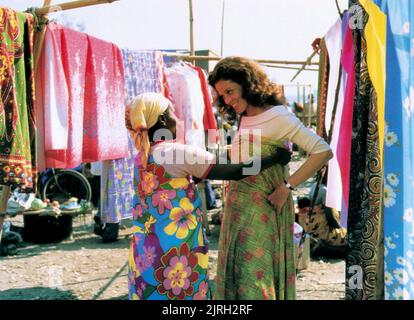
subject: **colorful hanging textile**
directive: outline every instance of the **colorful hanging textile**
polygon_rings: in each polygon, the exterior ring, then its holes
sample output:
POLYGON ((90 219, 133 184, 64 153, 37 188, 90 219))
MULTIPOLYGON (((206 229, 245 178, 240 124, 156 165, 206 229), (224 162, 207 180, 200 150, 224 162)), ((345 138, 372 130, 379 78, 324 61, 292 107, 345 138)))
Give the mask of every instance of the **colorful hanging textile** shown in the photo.
POLYGON ((36 138, 34 76, 33 63, 33 43, 34 27, 33 16, 28 14, 14 11, 8 8, 0 7, 0 184, 9 185, 13 187, 30 188, 36 189, 37 174, 36 165, 36 138))
POLYGON ((37 141, 38 168, 39 172, 43 172, 46 168, 46 163, 45 150, 66 150, 68 147, 69 123, 69 91, 66 85, 64 66, 61 57, 61 41, 62 39, 60 31, 50 32, 50 29, 58 27, 54 24, 45 27, 44 34, 43 49, 40 53, 36 68, 36 107, 37 111, 36 116, 36 121, 38 130, 37 141))
POLYGON ((326 205, 339 211, 341 210, 342 190, 340 171, 336 156, 337 144, 337 140, 339 129, 339 124, 341 117, 344 98, 344 81, 340 63, 341 59, 342 45, 343 41, 342 20, 339 18, 325 36, 325 40, 329 56, 330 68, 326 107, 325 127, 328 135, 328 139, 334 156, 329 162, 326 201, 326 205))
POLYGON ((352 28, 355 48, 355 90, 353 120, 353 133, 351 145, 351 156, 350 185, 348 223, 348 241, 350 248, 346 261, 346 299, 382 299, 384 283, 383 274, 383 249, 382 244, 383 234, 382 230, 383 216, 382 202, 383 176, 380 159, 381 149, 379 121, 380 110, 379 105, 381 96, 384 96, 384 84, 379 82, 374 73, 385 72, 385 65, 378 63, 378 70, 371 70, 372 63, 369 59, 377 59, 382 62, 385 54, 384 47, 378 44, 374 45, 370 42, 373 38, 381 43, 385 40, 381 31, 385 22, 385 17, 378 8, 369 1, 352 1, 352 4, 358 5, 362 11, 363 23, 363 29, 352 28), (366 28, 370 23, 374 24, 374 27, 366 28), (374 84, 371 79, 376 79, 374 84))
MULTIPOLYGON (((49 23, 45 32, 45 43, 40 58, 41 65, 38 69, 37 79, 39 84, 38 103, 39 108, 45 112, 38 117, 43 117, 44 125, 44 150, 38 151, 45 154, 45 166, 55 168, 68 168, 75 167, 84 162, 122 158, 126 156, 128 151, 128 137, 124 122, 124 84, 123 63, 120 51, 115 45, 53 23, 49 23)), ((41 142, 38 147, 43 147, 41 142)))
MULTIPOLYGON (((136 152, 132 142, 128 136, 129 143, 128 156, 123 159, 108 161, 103 161, 102 167, 101 184, 101 199, 100 214, 103 222, 112 223, 116 223, 124 219, 132 217, 132 203, 134 192, 133 181, 134 159, 136 152)), ((163 58, 161 53, 156 51, 136 51, 123 49, 122 54, 124 63, 125 77, 125 86, 127 98, 131 99, 140 94, 146 92, 157 92, 161 93, 164 89, 163 84, 164 80, 163 73, 163 58)))
POLYGON ((39 96, 38 102, 39 110, 44 105, 44 118, 45 138, 51 135, 58 136, 63 135, 67 136, 67 142, 63 145, 51 145, 47 146, 45 140, 45 165, 49 168, 70 168, 78 166, 82 161, 82 144, 85 88, 86 64, 88 43, 86 34, 64 27, 54 23, 50 23, 46 28, 45 33, 45 41, 54 41, 53 47, 46 42, 40 55, 40 60, 49 58, 47 55, 42 58, 42 54, 46 54, 45 50, 51 47, 55 50, 54 54, 49 57, 57 61, 50 62, 52 67, 60 64, 62 68, 53 69, 52 73, 46 74, 47 68, 42 76, 38 75, 44 71, 40 66, 37 69, 37 78, 41 88, 46 91, 43 93, 36 89, 38 95, 42 95, 43 99, 42 101, 39 96), (67 128, 67 131, 55 131, 62 128, 47 123, 54 123, 62 122, 61 127, 67 128), (68 92, 68 98, 64 100, 63 96, 58 97, 60 92, 68 92), (48 101, 46 100, 54 98, 53 94, 57 95, 56 101, 48 101), (55 78, 65 79, 65 81, 56 82, 55 78), (54 73, 56 75, 51 79, 46 77, 54 73), (60 103, 67 101, 68 105, 61 106, 60 103), (53 87, 47 90, 50 83, 53 87))
MULTIPOLYGON (((188 65, 183 63, 176 63, 165 70, 168 86, 170 90, 170 95, 173 101, 177 116, 180 121, 179 127, 184 129, 185 138, 184 143, 191 145, 195 145, 205 150, 205 137, 203 120, 204 114, 204 100, 199 77, 197 72, 188 65)), ((177 139, 181 141, 180 136, 177 135, 177 139)))
POLYGON ((197 71, 199 78, 203 96, 204 102, 204 115, 203 120, 204 128, 206 131, 210 129, 217 130, 218 128, 216 118, 215 118, 212 106, 212 101, 211 95, 209 91, 207 79, 205 74, 202 68, 201 67, 189 66, 192 68, 197 71))
POLYGON ((341 176, 342 190, 342 205, 340 217, 340 225, 346 228, 348 215, 349 189, 351 154, 352 123, 354 98, 355 82, 354 55, 354 47, 352 35, 352 31, 349 24, 349 17, 347 12, 344 17, 346 24, 341 62, 344 74, 346 78, 344 101, 341 118, 339 120, 340 124, 338 132, 338 138, 336 154, 341 176))
POLYGON ((91 162, 99 160, 109 160, 127 157, 128 152, 128 135, 124 123, 125 116, 124 112, 125 108, 125 85, 123 59, 120 49, 115 45, 88 35, 88 53, 87 58, 85 92, 83 128, 83 135, 82 156, 83 162, 91 162))
POLYGON ((319 72, 318 77, 318 86, 317 109, 317 134, 322 137, 327 141, 327 134, 325 126, 326 109, 327 95, 328 86, 329 70, 329 57, 324 37, 320 42, 319 72))
POLYGON ((385 130, 384 163, 384 228, 385 270, 384 274, 385 290, 385 299, 396 300, 404 299, 409 300, 414 300, 414 194, 414 137, 413 133, 414 125, 414 52, 413 48, 414 28, 414 7, 412 1, 408 0, 393 1, 383 0, 375 0, 387 17, 386 71, 385 130))

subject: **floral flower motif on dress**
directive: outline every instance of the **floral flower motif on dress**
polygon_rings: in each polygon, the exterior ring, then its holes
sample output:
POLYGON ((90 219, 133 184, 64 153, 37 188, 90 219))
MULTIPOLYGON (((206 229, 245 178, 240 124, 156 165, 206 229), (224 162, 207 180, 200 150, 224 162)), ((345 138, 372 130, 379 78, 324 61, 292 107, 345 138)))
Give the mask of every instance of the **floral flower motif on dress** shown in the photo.
POLYGON ((408 118, 410 118, 412 113, 414 112, 414 87, 412 86, 410 86, 409 94, 404 101, 403 105, 406 112, 408 118))
POLYGON ((175 189, 186 189, 184 188, 190 184, 190 183, 187 178, 174 178, 170 180, 169 183, 170 186, 175 189))
POLYGON ((154 246, 145 246, 143 247, 144 251, 144 255, 143 253, 144 261, 144 265, 146 269, 150 268, 154 261, 157 256, 158 255, 154 252, 156 251, 154 246))
POLYGON ((397 187, 399 183, 399 180, 397 175, 393 173, 389 173, 388 175, 387 173, 387 180, 390 185, 394 187, 397 187))
POLYGON ((156 192, 152 197, 152 203, 153 207, 158 207, 158 213, 160 214, 164 214, 165 212, 165 208, 170 210, 172 209, 172 205, 171 200, 175 198, 176 196, 176 191, 174 190, 161 190, 163 191, 156 192))
POLYGON ((141 179, 140 183, 139 190, 143 190, 143 193, 146 195, 150 194, 158 187, 159 183, 156 175, 155 175, 151 172, 147 171, 143 171, 141 175, 141 179))
POLYGON ((410 23, 411 22, 407 21, 402 25, 401 32, 402 34, 407 35, 405 34, 410 34, 410 23))
POLYGON ((261 192, 257 191, 258 192, 253 192, 252 196, 252 200, 254 204, 260 205, 263 201, 263 197, 261 192))
POLYGON ((386 271, 385 273, 384 271, 384 282, 386 286, 387 284, 387 286, 392 284, 393 280, 393 278, 392 274, 386 271))
POLYGON ((384 187, 384 206, 388 208, 394 206, 396 202, 396 195, 393 189, 389 184, 385 184, 384 187))
POLYGON ((405 285, 409 282, 409 275, 406 270, 405 270, 402 268, 398 268, 393 271, 393 275, 394 277, 400 284, 405 285))
POLYGON ((199 285, 199 290, 194 296, 194 300, 207 300, 207 295, 209 291, 209 286, 207 281, 201 281, 199 285))
POLYGON ((393 296, 395 300, 406 300, 410 299, 410 295, 409 291, 405 288, 404 288, 399 287, 394 290, 393 296))
POLYGON ((397 143, 398 145, 398 136, 393 132, 387 132, 385 135, 385 143, 387 147, 391 147, 393 145, 397 143))
POLYGON ((137 205, 132 209, 132 213, 133 219, 137 219, 142 217, 143 215, 143 209, 141 205, 139 204, 137 205))
POLYGON ((163 185, 171 180, 167 177, 165 175, 166 172, 164 167, 156 165, 155 163, 150 163, 152 164, 148 164, 146 171, 151 172, 153 172, 157 177, 160 185, 163 185))
POLYGON ((186 197, 189 198, 191 202, 195 202, 194 201, 196 198, 195 184, 194 183, 190 183, 185 189, 186 197))
POLYGON ((404 212, 403 220, 404 220, 410 223, 414 222, 414 215, 413 208, 407 208, 404 212))
POLYGON ((174 207, 171 211, 169 216, 172 222, 167 225, 164 229, 167 235, 171 235, 176 234, 177 239, 182 239, 186 238, 190 230, 194 230, 197 226, 197 221, 195 217, 192 213, 193 213, 194 207, 192 203, 190 202, 188 198, 184 198, 180 200, 179 205, 181 207, 174 207))
POLYGON ((171 248, 166 254, 161 257, 161 266, 155 272, 155 277, 159 284, 156 288, 160 294, 166 294, 169 299, 173 299, 184 300, 186 296, 191 296, 194 291, 194 284, 199 278, 199 273, 195 269, 197 262, 197 256, 192 252, 190 250, 187 243, 182 243, 179 248, 179 250, 175 247, 171 248))

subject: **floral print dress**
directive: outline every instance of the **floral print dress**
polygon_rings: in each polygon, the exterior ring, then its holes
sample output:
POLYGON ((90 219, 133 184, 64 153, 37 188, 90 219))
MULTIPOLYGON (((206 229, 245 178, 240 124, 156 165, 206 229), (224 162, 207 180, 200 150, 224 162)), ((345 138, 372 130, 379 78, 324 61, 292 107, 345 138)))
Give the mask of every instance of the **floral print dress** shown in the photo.
POLYGON ((136 192, 133 202, 133 233, 130 246, 129 261, 129 298, 133 300, 201 300, 209 298, 210 294, 207 272, 208 268, 208 253, 207 241, 201 220, 201 200, 200 195, 191 177, 181 178, 175 178, 165 171, 164 167, 155 163, 152 155, 150 155, 146 170, 140 164, 140 154, 135 158, 134 181, 134 187, 136 192))

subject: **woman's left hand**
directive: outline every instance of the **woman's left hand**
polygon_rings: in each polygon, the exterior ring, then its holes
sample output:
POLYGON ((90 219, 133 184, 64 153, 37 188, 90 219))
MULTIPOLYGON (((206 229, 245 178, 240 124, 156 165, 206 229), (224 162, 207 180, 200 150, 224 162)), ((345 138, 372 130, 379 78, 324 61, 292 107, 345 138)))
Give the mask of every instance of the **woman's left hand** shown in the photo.
POLYGON ((283 183, 276 187, 276 188, 273 193, 271 193, 268 197, 268 199, 275 208, 277 213, 278 215, 281 211, 284 205, 285 204, 290 193, 291 192, 289 188, 287 188, 283 183))

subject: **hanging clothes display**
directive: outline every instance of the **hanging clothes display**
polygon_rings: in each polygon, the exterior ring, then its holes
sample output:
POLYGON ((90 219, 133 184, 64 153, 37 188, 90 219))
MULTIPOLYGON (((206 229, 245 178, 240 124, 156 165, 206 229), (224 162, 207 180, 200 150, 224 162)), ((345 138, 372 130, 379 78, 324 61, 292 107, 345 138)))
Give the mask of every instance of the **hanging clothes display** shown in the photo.
POLYGON ((197 71, 199 78, 203 96, 204 104, 204 115, 203 120, 204 130, 208 131, 209 130, 217 130, 218 128, 212 105, 212 99, 211 94, 209 89, 206 75, 202 68, 190 65, 190 67, 197 71))
MULTIPOLYGON (((69 116, 69 91, 66 85, 64 66, 62 62, 60 49, 62 45, 62 37, 57 36, 59 32, 45 32, 49 28, 56 26, 51 24, 49 27, 45 27, 44 34, 43 50, 41 51, 36 68, 36 107, 37 111, 36 116, 36 120, 38 132, 37 139, 37 152, 38 168, 39 172, 43 172, 46 168, 46 163, 45 150, 65 150, 68 148, 69 116)), ((41 41, 38 37, 35 41, 41 41)))
MULTIPOLYGON (((102 222, 111 223, 116 223, 124 219, 132 217, 132 203, 134 192, 133 181, 134 159, 136 155, 136 151, 128 134, 129 145, 128 154, 124 159, 120 159, 109 161, 103 161, 102 165, 101 184, 100 214, 102 222)), ((166 82, 163 75, 163 57, 161 53, 157 51, 136 51, 123 49, 122 54, 125 72, 125 86, 127 99, 130 100, 141 93, 148 92, 164 93, 165 89, 163 83, 166 82)), ((122 123, 124 126, 124 119, 122 123)))
POLYGON ((88 35, 88 49, 86 74, 84 111, 83 128, 83 138, 82 153, 84 162, 91 162, 99 160, 110 160, 127 157, 128 152, 128 137, 124 123, 125 97, 125 87, 123 58, 120 49, 115 45, 88 35))
POLYGON ((39 147, 44 146, 44 150, 39 150, 39 154, 45 154, 45 166, 52 168, 73 168, 84 162, 122 158, 128 155, 128 140, 126 128, 123 124, 124 118, 124 74, 122 57, 118 48, 113 44, 54 23, 48 23, 45 32, 45 42, 39 60, 40 65, 36 77, 39 87, 37 91, 39 109, 45 112, 38 116, 43 117, 44 127, 44 143, 39 143, 39 147))
POLYGON ((341 63, 340 65, 343 39, 343 23, 340 17, 336 22, 324 37, 329 57, 330 65, 330 69, 327 96, 325 120, 325 127, 334 157, 329 162, 326 202, 326 206, 333 208, 339 211, 341 210, 342 189, 339 166, 336 156, 336 152, 338 147, 337 140, 339 129, 339 122, 341 118, 344 96, 344 81, 342 71, 341 63))
POLYGON ((0 184, 9 185, 13 187, 30 188, 36 189, 37 174, 36 165, 36 140, 35 103, 33 57, 33 46, 34 24, 32 15, 15 11, 8 8, 0 7, 0 184))
POLYGON ((327 141, 327 134, 325 126, 326 109, 327 97, 328 84, 329 74, 329 58, 328 51, 326 45, 325 39, 323 37, 320 42, 319 63, 318 85, 317 108, 317 134, 322 137, 327 141))
POLYGON ((349 188, 350 173, 351 151, 352 123, 354 98, 355 80, 354 57, 354 47, 352 33, 349 23, 349 14, 347 11, 344 15, 345 26, 343 48, 341 60, 341 63, 346 80, 345 81, 345 93, 341 117, 338 120, 339 128, 338 132, 336 156, 341 176, 342 194, 340 222, 341 226, 346 227, 348 218, 349 188))
MULTIPOLYGON (((205 136, 203 120, 204 116, 204 100, 198 72, 187 65, 187 64, 179 62, 165 69, 165 73, 171 97, 173 101, 177 117, 180 121, 179 126, 184 132, 184 142, 190 145, 194 145, 204 149, 206 148, 205 141, 205 136)), ((180 140, 180 136, 177 131, 177 139, 180 140)))
POLYGON ((398 300, 414 300, 414 295, 414 200, 414 138, 413 134, 414 124, 414 53, 412 40, 414 36, 414 7, 412 1, 408 0, 395 1, 381 0, 375 0, 387 17, 386 70, 385 127, 384 166, 384 241, 385 270, 384 274, 385 290, 385 299, 398 300))
POLYGON ((382 204, 383 174, 381 166, 381 121, 381 106, 384 102, 385 78, 378 75, 385 71, 385 32, 386 18, 376 5, 369 0, 351 1, 350 5, 357 4, 362 11, 363 23, 363 28, 352 28, 355 48, 355 92, 353 116, 353 130, 351 146, 350 192, 349 197, 348 232, 348 241, 350 248, 346 261, 346 299, 358 300, 367 299, 382 299, 384 290, 383 267, 383 250, 382 243, 383 209, 382 204))

